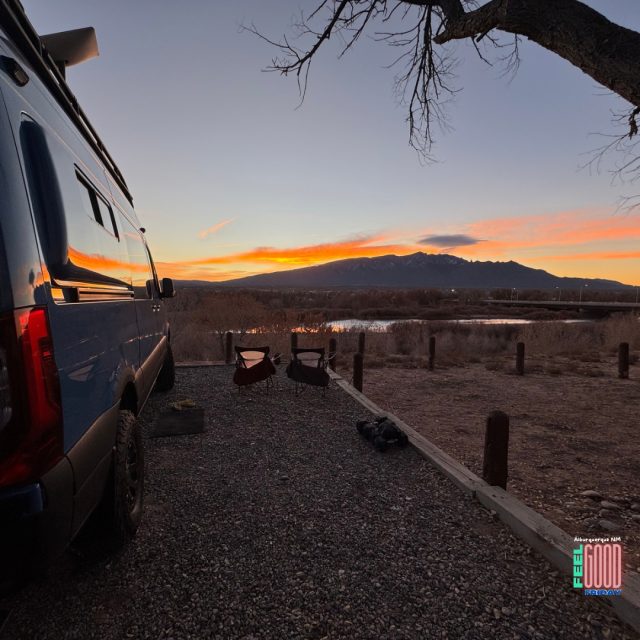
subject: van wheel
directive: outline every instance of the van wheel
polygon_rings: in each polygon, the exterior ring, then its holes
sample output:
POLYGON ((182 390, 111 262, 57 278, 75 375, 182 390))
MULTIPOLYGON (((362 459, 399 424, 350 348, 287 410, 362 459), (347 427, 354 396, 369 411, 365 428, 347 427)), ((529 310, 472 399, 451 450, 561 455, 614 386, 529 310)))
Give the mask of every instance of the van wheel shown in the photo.
POLYGON ((169 343, 164 362, 155 384, 154 390, 162 392, 167 391, 173 388, 175 381, 175 366, 171 346, 169 343))
POLYGON ((107 488, 105 516, 104 522, 108 539, 117 547, 122 546, 135 535, 141 521, 143 508, 144 476, 144 452, 140 425, 131 411, 121 410, 119 414, 116 447, 113 471, 112 485, 107 488))

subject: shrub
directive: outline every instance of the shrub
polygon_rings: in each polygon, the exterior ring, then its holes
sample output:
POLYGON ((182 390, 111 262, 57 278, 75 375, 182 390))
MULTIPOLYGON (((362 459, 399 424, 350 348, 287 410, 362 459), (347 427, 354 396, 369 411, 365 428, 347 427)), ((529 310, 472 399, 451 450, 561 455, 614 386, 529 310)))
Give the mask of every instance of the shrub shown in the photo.
MULTIPOLYGON (((377 366, 384 361, 420 367, 426 359, 429 337, 436 336, 436 362, 438 366, 485 362, 488 370, 498 370, 503 366, 496 364, 502 356, 514 356, 516 341, 525 341, 527 358, 567 358, 585 363, 599 363, 603 354, 615 355, 620 342, 630 342, 630 363, 637 363, 640 346, 640 322, 632 315, 618 315, 602 321, 583 323, 568 323, 548 321, 522 325, 486 324, 438 320, 457 311, 455 305, 428 306, 438 299, 437 292, 351 291, 330 292, 274 291, 249 291, 206 289, 182 289, 176 298, 168 301, 174 352, 177 361, 194 360, 221 360, 224 356, 224 336, 227 331, 234 331, 234 343, 246 346, 270 346, 272 353, 290 354, 290 333, 297 330, 299 347, 328 347, 330 337, 337 337, 339 366, 349 365, 357 348, 359 328, 335 333, 327 325, 328 318, 358 317, 358 310, 366 310, 366 317, 385 317, 400 312, 408 316, 427 318, 419 321, 391 323, 387 332, 366 330, 367 366, 377 366)), ((553 368, 547 367, 547 373, 554 376, 553 368)), ((486 312, 486 308, 479 308, 478 313, 486 312)))

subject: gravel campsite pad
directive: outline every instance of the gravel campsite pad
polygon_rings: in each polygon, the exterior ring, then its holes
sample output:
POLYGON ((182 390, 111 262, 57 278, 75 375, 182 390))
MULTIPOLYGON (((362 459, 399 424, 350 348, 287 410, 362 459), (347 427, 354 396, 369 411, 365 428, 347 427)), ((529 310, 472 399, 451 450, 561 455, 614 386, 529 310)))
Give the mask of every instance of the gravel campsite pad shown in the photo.
POLYGON ((458 490, 410 448, 392 448, 381 455, 355 432, 355 420, 370 417, 362 407, 332 384, 325 399, 315 387, 296 397, 280 367, 275 389, 267 394, 259 387, 238 392, 231 382, 232 368, 226 367, 179 369, 176 390, 152 397, 142 416, 147 431, 169 404, 189 397, 205 410, 205 433, 147 440, 146 514, 136 540, 117 556, 93 560, 70 550, 47 573, 9 601, 0 601, 0 608, 13 610, 0 638, 91 638, 110 639, 137 638, 274 638, 636 638, 607 610, 572 590, 571 581, 514 538, 493 516, 458 490))

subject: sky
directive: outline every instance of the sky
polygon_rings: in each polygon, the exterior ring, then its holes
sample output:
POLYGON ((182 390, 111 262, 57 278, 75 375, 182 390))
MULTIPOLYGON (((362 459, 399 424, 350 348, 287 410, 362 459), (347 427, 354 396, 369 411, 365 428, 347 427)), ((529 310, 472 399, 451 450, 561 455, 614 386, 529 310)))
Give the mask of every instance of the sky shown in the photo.
MULTIPOLYGON (((432 164, 423 162, 408 144, 407 112, 393 93, 395 70, 388 68, 398 52, 371 37, 362 38, 348 54, 338 59, 340 42, 330 41, 312 63, 306 97, 301 105, 296 79, 264 71, 276 53, 273 47, 241 27, 252 24, 273 40, 292 33, 292 20, 318 5, 317 0, 235 0, 231 2, 156 0, 22 0, 26 13, 40 34, 87 26, 95 26, 101 56, 67 70, 67 81, 125 176, 161 278, 223 280, 353 257, 422 252, 449 253, 473 260, 515 261, 562 276, 609 278, 640 285, 640 209, 620 208, 620 198, 640 193, 640 186, 612 180, 611 170, 620 157, 607 158, 599 172, 585 167, 608 133, 616 132, 611 116, 629 105, 561 58, 525 40, 520 45, 521 65, 514 78, 505 78, 501 67, 484 64, 467 43, 455 43, 457 93, 447 109, 451 129, 436 133, 432 164)), ((627 28, 640 30, 638 0, 590 0, 586 3, 627 28)))

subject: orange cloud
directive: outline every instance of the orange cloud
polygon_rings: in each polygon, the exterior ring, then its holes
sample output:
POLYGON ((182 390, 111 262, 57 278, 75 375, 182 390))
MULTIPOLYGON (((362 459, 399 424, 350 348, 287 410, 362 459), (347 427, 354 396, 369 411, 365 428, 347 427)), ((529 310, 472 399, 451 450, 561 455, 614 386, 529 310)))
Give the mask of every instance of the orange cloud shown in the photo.
POLYGON ((595 252, 548 256, 544 256, 545 260, 563 261, 584 260, 607 260, 630 259, 640 259, 640 251, 622 252, 610 252, 602 251, 600 252, 595 252))
POLYGON ((228 219, 220 222, 210 227, 199 232, 197 236, 201 239, 204 239, 211 235, 216 233, 224 227, 234 221, 234 219, 228 219))
POLYGON ((224 281, 234 279, 255 275, 260 272, 245 270, 215 270, 187 265, 181 265, 169 262, 157 262, 156 267, 159 277, 169 277, 180 280, 202 280, 214 282, 224 281))
POLYGON ((622 215, 614 215, 603 210, 576 210, 544 215, 484 220, 468 225, 467 232, 490 239, 485 243, 464 248, 466 253, 487 253, 491 251, 503 252, 510 249, 544 247, 559 245, 570 246, 599 241, 626 240, 640 237, 640 214, 622 215))
POLYGON ((187 261, 167 262, 156 262, 157 269, 163 274, 179 279, 201 279, 218 281, 254 275, 265 271, 264 267, 268 265, 270 271, 274 271, 319 264, 335 260, 359 257, 374 257, 391 254, 404 255, 424 250, 424 246, 416 244, 403 244, 391 242, 392 236, 385 233, 337 242, 284 248, 270 247, 257 247, 248 251, 218 256, 199 258, 187 261), (239 266, 245 264, 262 265, 263 269, 245 270, 230 270, 220 271, 216 267, 227 266, 239 266))
POLYGON ((484 240, 481 244, 455 247, 455 255, 470 257, 484 257, 488 258, 492 256, 499 257, 509 255, 514 248, 522 248, 526 246, 538 246, 535 244, 521 243, 493 240, 484 240))
POLYGON ((206 265, 221 265, 242 262, 277 265, 286 267, 305 266, 336 260, 355 257, 373 257, 393 253, 405 255, 420 250, 420 245, 392 244, 373 244, 386 240, 387 236, 380 235, 332 243, 325 243, 314 245, 306 245, 288 248, 258 247, 249 251, 232 254, 202 258, 175 264, 206 265))
MULTIPOLYGON (((601 269, 600 277, 606 277, 615 269, 606 262, 614 260, 625 272, 629 269, 622 259, 632 260, 640 256, 631 246, 621 246, 621 242, 640 238, 640 214, 615 215, 604 209, 592 208, 539 215, 496 218, 474 222, 457 229, 428 229, 428 235, 437 239, 442 235, 463 234, 475 238, 483 238, 483 242, 455 247, 454 254, 476 259, 512 259, 526 264, 536 263, 542 268, 548 268, 546 262, 566 265, 565 269, 570 270, 572 260, 582 273, 592 259, 594 268, 601 269)), ((360 257, 375 257, 389 254, 406 255, 419 251, 442 252, 442 246, 419 243, 427 232, 423 230, 412 239, 406 239, 406 233, 388 232, 340 241, 281 248, 270 246, 257 247, 245 251, 158 264, 159 269, 179 279, 225 280, 265 272, 315 265, 337 260, 360 257), (248 265, 250 270, 241 270, 244 265, 248 265)), ((218 228, 231 221, 224 221, 210 229, 218 228)), ((622 279, 618 268, 617 278, 622 279)))

